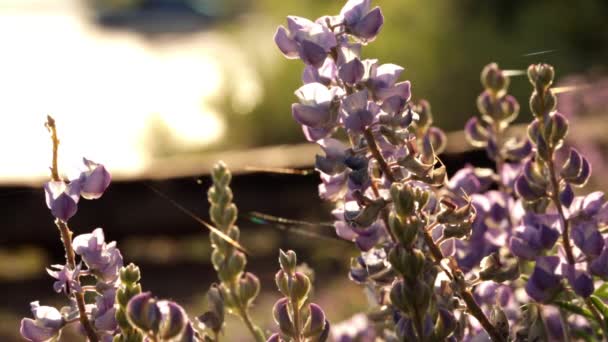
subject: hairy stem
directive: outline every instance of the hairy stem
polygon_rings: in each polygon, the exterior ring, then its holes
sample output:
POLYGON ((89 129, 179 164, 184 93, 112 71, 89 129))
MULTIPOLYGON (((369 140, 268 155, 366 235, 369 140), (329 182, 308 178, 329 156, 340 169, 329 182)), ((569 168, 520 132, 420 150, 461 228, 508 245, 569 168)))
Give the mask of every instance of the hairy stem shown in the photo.
POLYGON ((377 161, 381 169, 385 176, 391 183, 395 182, 395 179, 389 166, 383 157, 379 150, 372 132, 371 128, 367 128, 363 133, 371 152, 373 156, 377 161))
MULTIPOLYGON (((61 239, 66 253, 67 266, 71 269, 75 269, 76 265, 75 254, 72 244, 72 235, 73 235, 66 222, 58 219, 55 222, 60 232, 61 239)), ((51 116, 47 116, 47 121, 46 126, 50 133, 53 145, 52 150, 52 156, 51 177, 52 181, 61 181, 58 169, 58 152, 59 140, 56 131, 55 121, 51 116)), ((74 294, 78 309, 80 322, 86 332, 88 339, 92 342, 98 342, 98 337, 86 313, 86 309, 84 295, 82 292, 75 292, 74 294)))
MULTIPOLYGON (((493 342, 503 342, 504 338, 492 324, 481 309, 475 300, 470 290, 463 288, 459 291, 460 296, 466 304, 469 313, 475 317, 480 323, 489 335, 493 342)), ((437 245, 428 231, 424 231, 424 239, 437 265, 439 265, 450 279, 454 280, 455 278, 454 274, 461 271, 453 266, 451 270, 447 270, 440 264, 444 257, 440 249, 437 245)))

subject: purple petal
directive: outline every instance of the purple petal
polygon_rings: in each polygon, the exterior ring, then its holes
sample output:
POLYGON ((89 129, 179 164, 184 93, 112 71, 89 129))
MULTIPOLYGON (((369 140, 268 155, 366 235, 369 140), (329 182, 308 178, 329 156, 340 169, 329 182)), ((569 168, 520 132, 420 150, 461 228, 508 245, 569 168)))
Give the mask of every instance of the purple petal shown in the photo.
POLYGON ((535 249, 530 247, 528 243, 522 239, 518 237, 511 237, 509 243, 509 247, 511 251, 514 255, 523 259, 532 260, 539 254, 539 251, 535 249))
POLYGON ((411 94, 411 85, 409 81, 406 81, 395 84, 393 87, 387 88, 382 88, 378 89, 375 93, 379 100, 384 100, 394 96, 398 96, 402 98, 406 101, 409 101, 411 94))
POLYGON ((364 72, 364 67, 359 58, 355 58, 350 61, 340 66, 338 73, 339 77, 348 85, 353 85, 357 83, 362 79, 364 72))
MULTIPOLYGON (((79 180, 80 184, 80 194, 83 198, 91 200, 100 198, 108 187, 111 181, 111 176, 104 166, 100 164, 93 164, 96 165, 89 170, 89 171, 81 173, 79 180)), ((89 162, 90 165, 92 163, 85 159, 85 163, 89 162)))
POLYGON ((311 142, 315 142, 319 140, 327 137, 333 130, 333 128, 314 128, 306 126, 302 126, 302 129, 306 139, 311 142))
POLYGON ((274 40, 277 46, 281 51, 286 58, 293 59, 298 58, 299 55, 298 50, 298 46, 296 42, 292 39, 289 36, 286 29, 282 26, 279 26, 274 36, 274 40))
POLYGON ((345 24, 353 24, 357 22, 369 11, 371 0, 349 0, 343 7, 340 12, 340 14, 344 19, 345 24))
POLYGON ((300 45, 300 56, 304 63, 317 67, 321 67, 327 57, 327 53, 323 47, 319 45, 308 40, 304 40, 300 45))
POLYGON ((384 22, 384 18, 382 13, 379 7, 376 7, 373 9, 353 27, 352 26, 351 31, 354 35, 367 41, 373 41, 379 32, 384 22))
POLYGON ((56 336, 60 331, 51 328, 43 327, 36 325, 35 321, 29 318, 25 318, 21 320, 20 333, 22 337, 29 341, 36 342, 42 342, 47 341, 56 336))
POLYGON ((329 122, 330 118, 329 108, 322 106, 312 106, 300 104, 292 104, 292 116, 299 124, 307 126, 314 128, 322 128, 329 122))

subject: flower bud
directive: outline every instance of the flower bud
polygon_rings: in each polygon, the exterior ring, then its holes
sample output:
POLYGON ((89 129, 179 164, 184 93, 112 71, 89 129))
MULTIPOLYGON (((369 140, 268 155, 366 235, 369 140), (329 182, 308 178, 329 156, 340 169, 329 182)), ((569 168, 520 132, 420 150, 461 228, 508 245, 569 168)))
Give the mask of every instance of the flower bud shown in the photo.
POLYGON ((214 185, 220 188, 224 188, 228 186, 231 180, 231 174, 226 165, 223 161, 218 161, 214 166, 212 170, 212 177, 214 185))
POLYGON ((488 91, 484 91, 478 96, 477 101, 477 108, 481 115, 482 120, 488 123, 495 121, 500 118, 501 114, 501 109, 498 104, 495 100, 494 96, 488 91))
POLYGON ((547 161, 551 159, 553 157, 552 152, 544 137, 540 134, 535 141, 536 145, 536 151, 538 156, 543 160, 547 161))
POLYGON ((280 270, 276 273, 275 278, 275 282, 279 290, 283 295, 288 296, 289 296, 289 276, 284 270, 280 270))
POLYGON ((135 296, 141 293, 141 285, 139 284, 133 284, 129 285, 126 285, 117 289, 117 301, 121 306, 125 307, 127 306, 130 299, 135 296))
POLYGON ((253 274, 247 271, 239 280, 239 298, 242 304, 247 308, 259 293, 260 289, 260 282, 258 278, 253 274))
POLYGON ((289 274, 293 274, 295 272, 297 263, 297 258, 296 253, 292 250, 286 251, 288 252, 283 252, 283 250, 280 250, 279 259, 279 263, 282 270, 289 274))
POLYGON ((310 337, 320 335, 323 331, 325 327, 326 323, 326 317, 324 312, 322 308, 317 304, 311 303, 309 307, 310 312, 308 320, 306 324, 306 329, 305 336, 310 337))
POLYGON ((401 245, 405 247, 411 246, 415 241, 417 236, 418 230, 422 228, 422 223, 416 216, 404 217, 402 220, 395 212, 391 212, 389 216, 389 227, 391 231, 395 236, 398 240, 401 245))
POLYGON ((501 110, 501 121, 508 123, 514 121, 517 117, 519 113, 520 108, 519 104, 515 98, 511 95, 507 95, 500 99, 499 103, 501 110))
POLYGON ((568 122, 566 118, 560 113, 554 112, 548 118, 545 122, 544 135, 547 140, 554 149, 559 147, 563 141, 568 131, 568 122))
POLYGON ((475 117, 473 117, 467 121, 464 129, 465 137, 469 143, 474 147, 482 148, 486 146, 489 135, 487 128, 483 126, 482 122, 475 117))
POLYGON ((492 63, 485 66, 481 74, 481 82, 485 89, 491 89, 495 93, 499 93, 504 92, 507 88, 509 84, 509 79, 499 68, 496 63, 492 63))
POLYGON ((527 73, 530 83, 535 87, 540 90, 546 89, 550 87, 553 81, 555 73, 554 69, 551 65, 545 64, 533 64, 528 67, 527 73))
POLYGON ((135 265, 135 264, 131 263, 125 267, 122 267, 119 272, 121 282, 127 285, 133 284, 139 282, 141 276, 139 268, 135 265))
POLYGON ((576 186, 580 187, 584 186, 590 177, 591 173, 591 166, 587 159, 583 157, 582 160, 581 170, 579 174, 574 178, 569 180, 569 183, 576 186))
POLYGON ((209 289, 206 295, 206 298, 208 310, 202 315, 198 317, 198 320, 204 324, 204 325, 212 330, 217 333, 222 329, 224 323, 225 313, 225 306, 224 297, 219 287, 214 283, 209 289))
POLYGON ((391 289, 390 294, 390 299, 393 306, 406 313, 411 312, 412 307, 412 303, 411 299, 406 292, 406 284, 401 280, 395 283, 394 283, 391 289))
POLYGON ((392 183, 390 191, 391 197, 393 201, 396 214, 401 217, 407 217, 413 215, 415 208, 414 194, 411 187, 400 183, 392 183))
POLYGON ((568 158, 562 167, 560 174, 564 179, 568 181, 568 180, 576 178, 579 174, 581 170, 582 164, 582 158, 578 151, 574 149, 571 149, 568 158))
POLYGON ((402 274, 406 280, 416 279, 421 273, 423 269, 425 261, 425 255, 418 249, 407 250, 399 246, 394 246, 389 253, 388 259, 392 267, 402 274))
MULTIPOLYGON (((291 300, 297 303, 300 305, 306 300, 311 287, 310 279, 307 276, 300 272, 295 272, 291 280, 290 289, 290 295, 291 300)), ((298 307, 293 309, 299 309, 298 307)))
POLYGON ((295 336, 295 330, 292 322, 290 318, 289 309, 289 302, 288 298, 280 298, 275 304, 273 308, 273 316, 280 329, 282 333, 288 336, 295 336))
POLYGON ((218 270, 218 275, 221 281, 225 283, 229 283, 238 278, 243 271, 245 267, 246 263, 246 259, 245 255, 241 252, 235 250, 234 254, 230 255, 227 260, 226 264, 218 270))
POLYGON ((523 175, 526 179, 532 186, 540 191, 548 186, 548 178, 545 174, 544 169, 538 162, 532 159, 528 159, 524 165, 522 171, 523 175))
POLYGON ((176 337, 180 335, 184 329, 188 320, 187 316, 185 312, 182 307, 175 303, 170 301, 159 301, 158 305, 161 311, 163 318, 160 327, 159 335, 162 340, 167 340, 176 337))
POLYGON ((534 201, 546 195, 546 189, 533 184, 523 175, 520 175, 515 182, 515 190, 518 195, 527 201, 534 201))
POLYGON ((151 333, 156 334, 159 330, 161 319, 161 313, 156 300, 152 296, 150 292, 146 292, 135 296, 129 302, 127 306, 127 317, 131 324, 145 333, 151 333))
POLYGON ((513 161, 520 161, 529 156, 532 151, 532 145, 528 139, 518 139, 512 138, 507 140, 506 140, 504 144, 504 148, 505 156, 509 159, 513 161))

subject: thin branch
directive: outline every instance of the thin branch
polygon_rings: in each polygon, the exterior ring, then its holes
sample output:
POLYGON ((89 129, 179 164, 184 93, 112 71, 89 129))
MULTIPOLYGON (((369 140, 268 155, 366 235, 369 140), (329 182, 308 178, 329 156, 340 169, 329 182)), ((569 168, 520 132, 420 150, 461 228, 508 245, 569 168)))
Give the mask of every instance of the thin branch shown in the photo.
MULTIPOLYGON (((65 250, 67 265, 72 270, 76 268, 76 262, 75 253, 72 244, 72 232, 65 221, 58 219, 55 222, 60 232, 61 238, 65 250)), ((89 319, 86 313, 86 305, 83 292, 75 292, 74 294, 78 308, 80 322, 84 329, 88 337, 91 342, 98 342, 98 338, 94 328, 89 319)), ((47 116, 46 128, 50 131, 53 146, 52 149, 52 156, 51 177, 52 181, 61 181, 58 169, 58 151, 59 141, 56 130, 55 121, 51 116, 47 116)))

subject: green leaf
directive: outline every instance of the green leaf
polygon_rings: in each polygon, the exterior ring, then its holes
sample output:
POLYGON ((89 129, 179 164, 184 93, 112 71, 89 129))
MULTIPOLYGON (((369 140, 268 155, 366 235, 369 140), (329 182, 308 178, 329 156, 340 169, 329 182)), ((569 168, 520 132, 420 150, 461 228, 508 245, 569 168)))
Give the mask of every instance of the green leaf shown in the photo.
POLYGON ((603 317, 603 321, 602 322, 598 322, 598 324, 603 325, 603 329, 601 329, 605 332, 608 331, 608 306, 598 297, 594 295, 593 295, 589 297, 589 299, 594 307, 600 312, 603 317))
POLYGON ((595 291, 594 295, 604 300, 608 300, 608 283, 604 283, 595 291))
POLYGON ((591 319, 594 319, 594 317, 589 310, 569 302, 557 301, 553 303, 559 307, 569 312, 584 316, 591 319))

